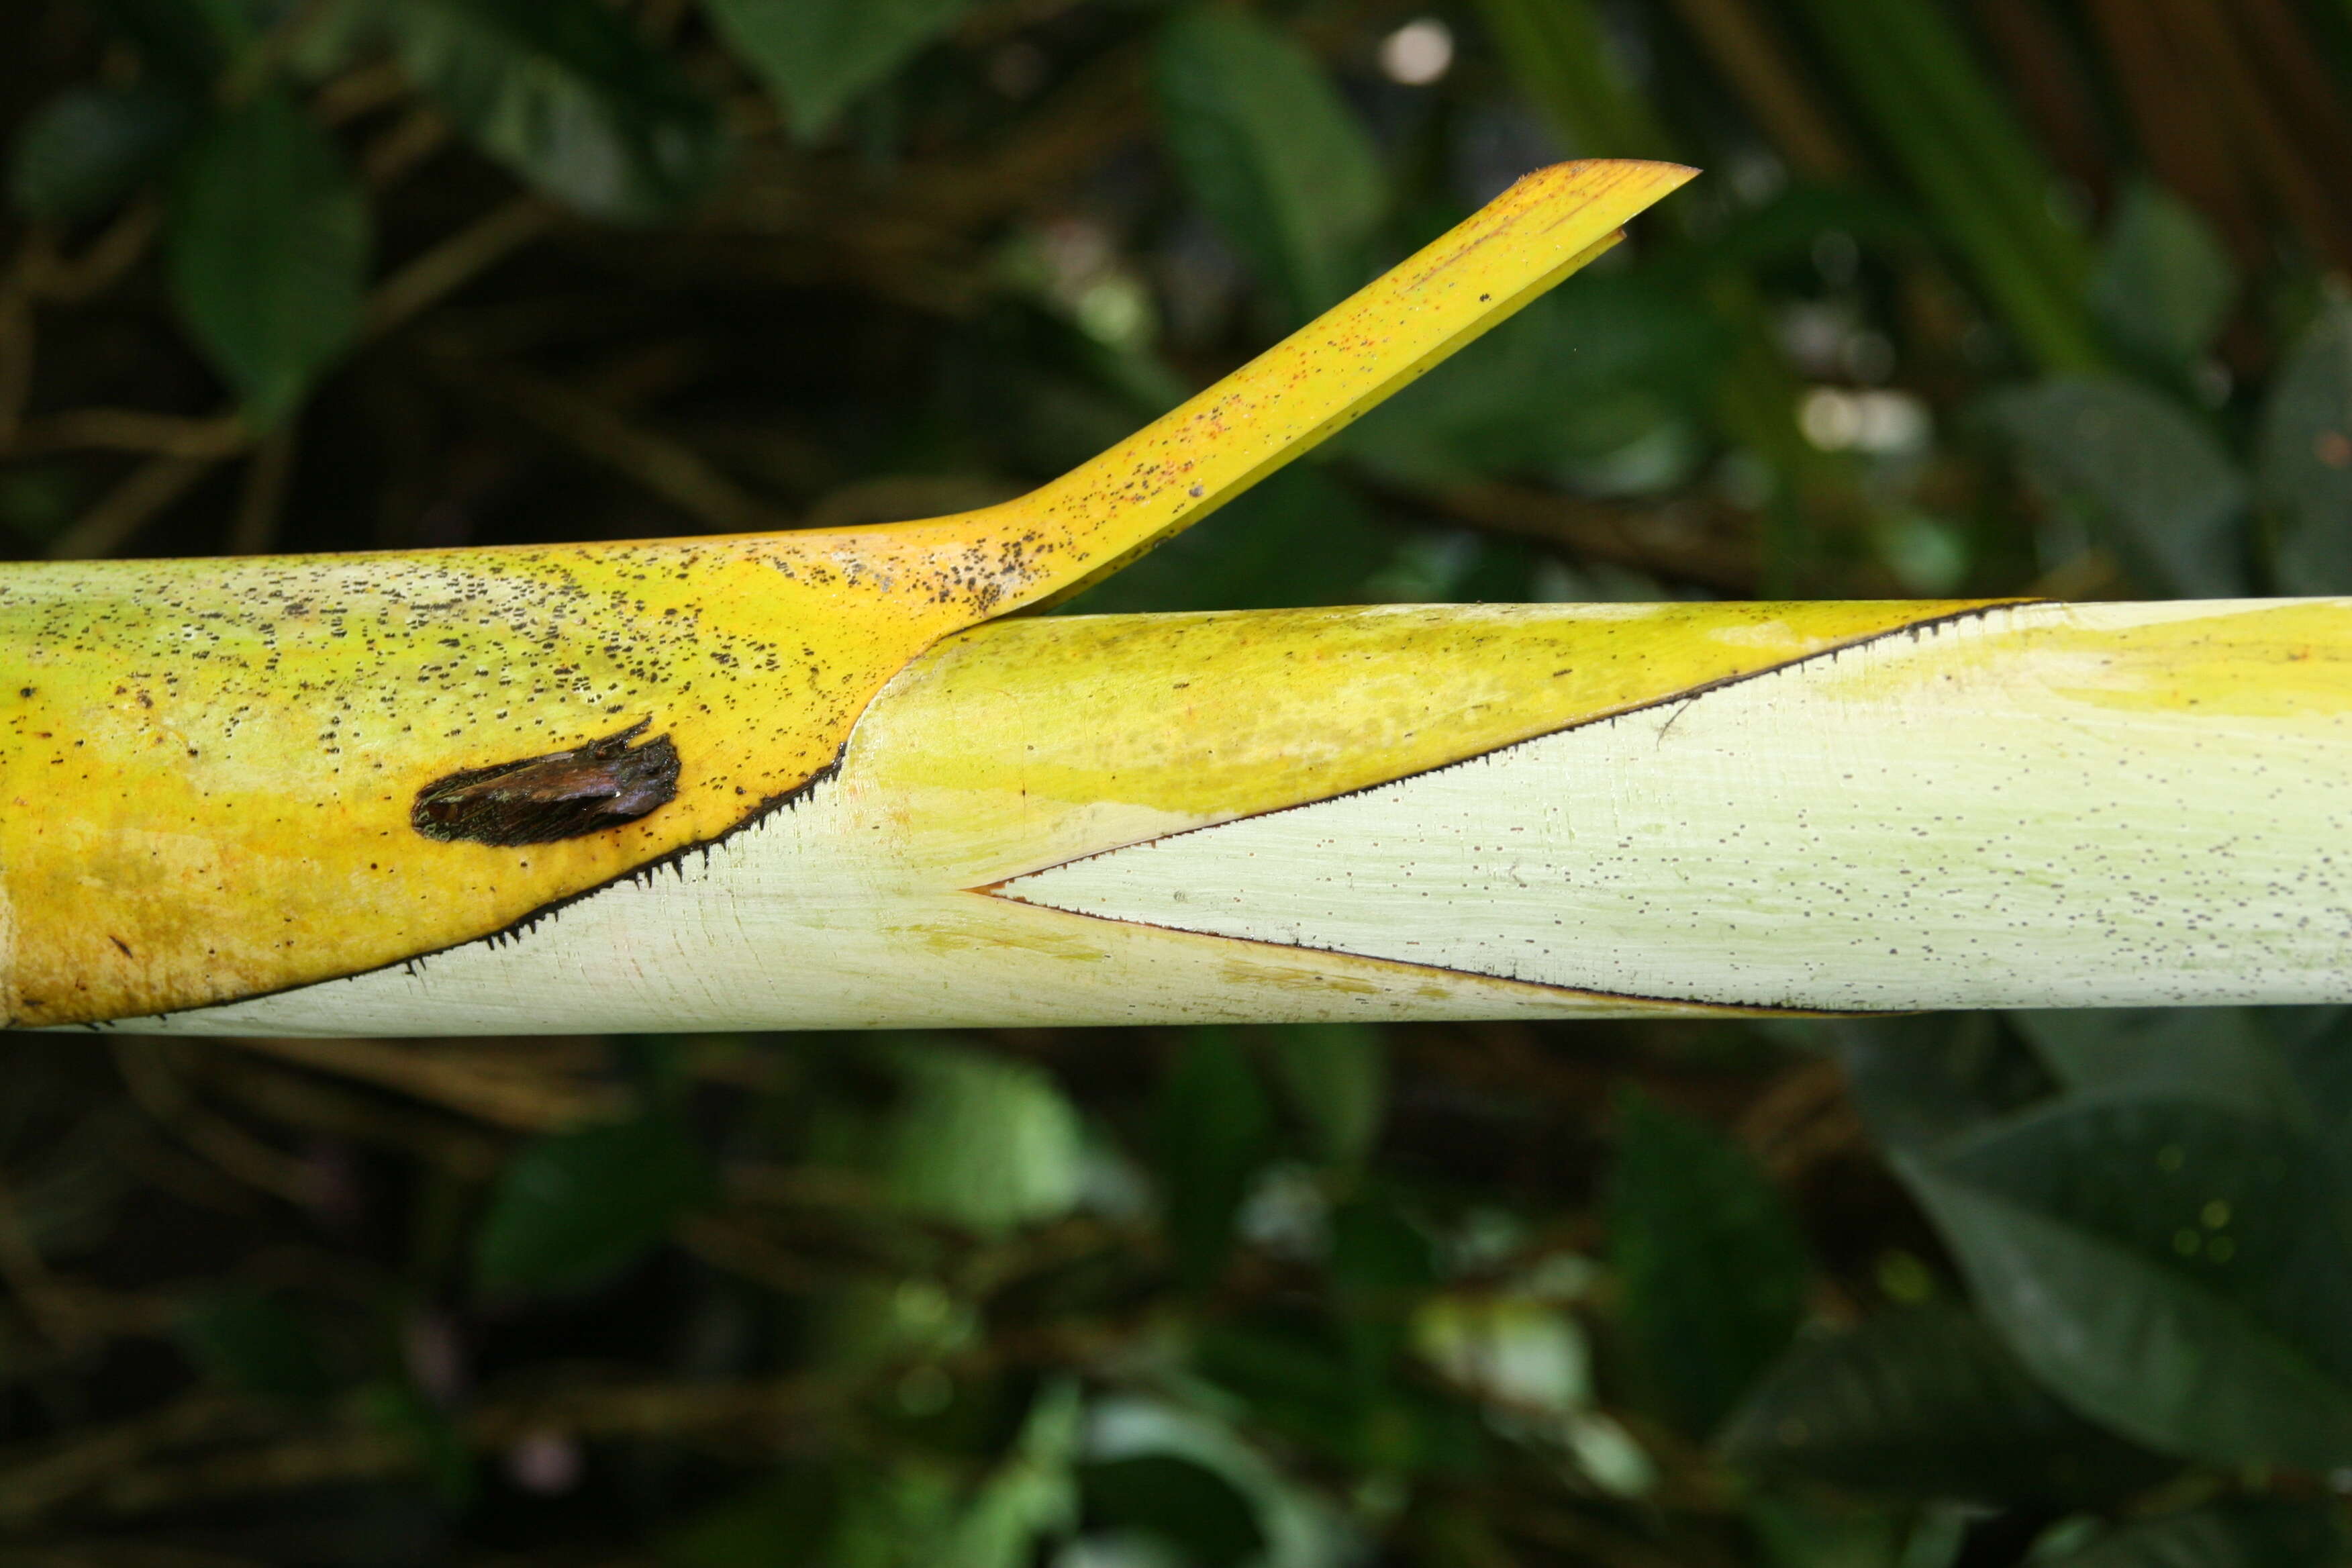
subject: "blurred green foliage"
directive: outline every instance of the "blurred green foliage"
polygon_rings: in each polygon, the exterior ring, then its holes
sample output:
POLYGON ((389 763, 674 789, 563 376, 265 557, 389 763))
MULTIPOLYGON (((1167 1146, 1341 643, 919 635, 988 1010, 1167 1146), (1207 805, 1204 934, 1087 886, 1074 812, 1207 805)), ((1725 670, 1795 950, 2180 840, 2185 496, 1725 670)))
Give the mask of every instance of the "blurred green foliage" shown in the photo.
MULTIPOLYGON (((2352 1014, 2301 1010, 1922 1018, 367 1044, 12 1041, 0 1143, 0 1560, 100 1565, 556 1563, 1139 1568, 1586 1563, 1640 1568, 2294 1568, 2343 1562, 2352 1415, 2352 1014)), ((1076 613, 1436 599, 2352 592, 2352 9, 2326 0, 28 0, 0 9, 0 123, 9 148, 0 303, 0 547, 16 555, 410 547, 858 522, 950 511, 1018 491, 1159 414, 1541 163, 1570 154, 1682 157, 1710 171, 1612 255, 1297 466, 1074 603, 1076 613)))

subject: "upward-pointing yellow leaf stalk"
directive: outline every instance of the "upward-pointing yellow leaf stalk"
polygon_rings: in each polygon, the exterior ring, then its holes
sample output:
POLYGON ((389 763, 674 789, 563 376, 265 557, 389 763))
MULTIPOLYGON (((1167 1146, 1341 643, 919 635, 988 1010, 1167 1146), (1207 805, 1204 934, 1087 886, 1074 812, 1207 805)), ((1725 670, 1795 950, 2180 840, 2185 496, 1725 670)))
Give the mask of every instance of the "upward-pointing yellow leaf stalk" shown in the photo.
MULTIPOLYGON (((10 1025, 56 1025, 179 1012, 400 965, 513 931, 758 822, 825 777, 878 692, 945 635, 1075 592, 1295 456, 1614 243, 1619 226, 1691 176, 1672 164, 1590 162, 1534 174, 1461 226, 1248 365, 1092 462, 1023 500, 963 516, 868 529, 632 543, 266 559, 17 565, 0 568, 0 1009, 10 1025)), ((803 956, 779 948, 767 961, 787 969, 803 956)))

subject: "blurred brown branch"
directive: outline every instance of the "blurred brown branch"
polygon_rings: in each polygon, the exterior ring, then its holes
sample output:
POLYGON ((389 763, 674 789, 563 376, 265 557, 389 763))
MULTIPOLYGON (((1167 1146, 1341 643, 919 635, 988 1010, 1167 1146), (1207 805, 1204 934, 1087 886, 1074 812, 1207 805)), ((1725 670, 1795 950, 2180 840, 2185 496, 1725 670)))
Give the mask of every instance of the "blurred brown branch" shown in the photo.
POLYGON ((1674 8, 1794 168, 1815 180, 1842 181, 1858 174, 1861 164, 1822 105, 1820 93, 1803 79, 1784 39, 1748 0, 1673 0, 1674 8))
POLYGON ((614 1085, 569 1078, 527 1058, 472 1046, 452 1047, 363 1039, 234 1038, 221 1044, 321 1072, 391 1089, 496 1126, 520 1131, 552 1131, 627 1113, 628 1098, 614 1085))
MULTIPOLYGON (((286 1427, 287 1416, 259 1403, 206 1394, 9 1463, 0 1458, 0 1525, 22 1530, 48 1513, 89 1510, 122 1519, 236 1497, 419 1473, 426 1459, 414 1436, 345 1417, 331 1426, 259 1443, 224 1441, 286 1427), (199 1444, 215 1447, 209 1455, 171 1458, 172 1450, 199 1444)), ((772 1446, 777 1434, 836 1395, 800 1379, 762 1384, 647 1383, 570 1387, 491 1399, 457 1417, 454 1429, 469 1448, 489 1452, 542 1435, 578 1439, 654 1438, 772 1446)))
POLYGON ((298 1206, 308 1207, 321 1196, 318 1173, 304 1162, 272 1146, 201 1104, 171 1061, 171 1047, 150 1040, 121 1038, 113 1043, 113 1058, 132 1097, 152 1117, 190 1148, 235 1179, 298 1206))

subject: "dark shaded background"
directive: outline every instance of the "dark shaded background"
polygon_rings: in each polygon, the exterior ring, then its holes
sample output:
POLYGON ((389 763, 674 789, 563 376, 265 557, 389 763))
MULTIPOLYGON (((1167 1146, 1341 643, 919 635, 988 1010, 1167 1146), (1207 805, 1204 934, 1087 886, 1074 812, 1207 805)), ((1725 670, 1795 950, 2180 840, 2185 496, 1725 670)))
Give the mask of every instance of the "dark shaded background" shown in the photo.
MULTIPOLYGON (((2340 1561, 2352 1433, 2352 1023, 2327 1010, 1807 1022, 314 1043, 13 1037, 0 1121, 0 1563, 107 1565, 554 1563, 1111 1568, 1563 1563, 1651 1568, 2287 1568, 2340 1561)), ((2340 0, 1334 0, 1237 6, 1107 0, 18 0, 0 9, 0 121, 12 147, 0 286, 0 552, 27 557, 409 547, 814 526, 937 514, 1019 492, 1167 408, 1538 164, 1570 154, 1675 156, 1709 170, 1615 255, 1318 453, 1069 607, 1079 612, 1423 600, 2352 592, 2352 8, 2340 0)))

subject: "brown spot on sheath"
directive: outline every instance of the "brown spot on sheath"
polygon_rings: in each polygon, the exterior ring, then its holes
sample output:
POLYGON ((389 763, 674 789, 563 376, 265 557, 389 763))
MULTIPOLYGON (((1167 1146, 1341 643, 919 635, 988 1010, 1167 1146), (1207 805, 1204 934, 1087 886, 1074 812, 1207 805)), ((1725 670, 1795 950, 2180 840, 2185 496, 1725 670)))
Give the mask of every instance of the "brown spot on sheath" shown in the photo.
POLYGON ((634 748, 628 743, 648 727, 649 720, 571 750, 447 774, 420 789, 410 815, 413 826, 425 837, 444 841, 467 840, 499 846, 517 846, 577 837, 635 821, 676 797, 680 760, 670 738, 660 734, 634 748))

